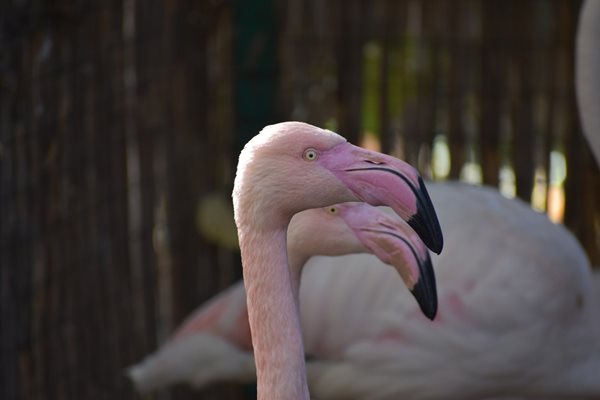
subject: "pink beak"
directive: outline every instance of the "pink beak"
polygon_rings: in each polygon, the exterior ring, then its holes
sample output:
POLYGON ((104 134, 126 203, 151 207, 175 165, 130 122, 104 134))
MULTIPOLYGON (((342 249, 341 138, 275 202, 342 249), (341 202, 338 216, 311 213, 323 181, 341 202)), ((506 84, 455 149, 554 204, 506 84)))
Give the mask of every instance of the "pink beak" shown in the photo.
POLYGON ((348 203, 339 205, 340 214, 346 223, 354 232, 363 245, 379 258, 383 262, 392 266, 399 272, 404 282, 417 301, 423 313, 431 320, 435 317, 437 310, 437 292, 434 272, 428 250, 425 245, 407 223, 395 215, 388 215, 378 208, 362 203, 348 203))
POLYGON ((408 164, 394 157, 364 149, 346 142, 336 146, 322 155, 318 162, 329 170, 353 192, 357 199, 373 205, 386 205, 390 207, 409 224, 431 250, 439 254, 443 247, 443 237, 436 213, 423 181, 416 170, 408 164))

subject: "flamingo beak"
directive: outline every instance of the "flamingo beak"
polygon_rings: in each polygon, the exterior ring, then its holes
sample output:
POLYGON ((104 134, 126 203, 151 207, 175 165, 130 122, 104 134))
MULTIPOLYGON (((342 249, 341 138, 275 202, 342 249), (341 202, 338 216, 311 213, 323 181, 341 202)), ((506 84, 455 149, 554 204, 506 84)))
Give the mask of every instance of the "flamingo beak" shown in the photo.
POLYGON ((358 199, 372 205, 386 205, 390 207, 410 225, 429 249, 438 254, 443 250, 443 236, 434 207, 422 179, 414 168, 405 162, 391 156, 367 150, 346 142, 336 146, 323 154, 319 161, 322 165, 331 171, 339 180, 343 182, 358 199))
POLYGON ((437 293, 435 275, 431 260, 426 246, 406 222, 394 215, 388 215, 377 208, 363 204, 349 208, 341 208, 342 216, 348 225, 355 233, 364 246, 368 249, 383 262, 394 267, 400 274, 404 282, 417 301, 424 315, 431 319, 435 317, 437 310, 437 293))

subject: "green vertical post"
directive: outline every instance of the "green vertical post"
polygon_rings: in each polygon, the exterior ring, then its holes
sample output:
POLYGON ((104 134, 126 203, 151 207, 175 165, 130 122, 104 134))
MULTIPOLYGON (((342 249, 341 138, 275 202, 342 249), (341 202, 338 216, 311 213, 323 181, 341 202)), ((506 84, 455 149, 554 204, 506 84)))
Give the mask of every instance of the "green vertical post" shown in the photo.
POLYGON ((234 44, 233 49, 234 71, 234 119, 236 155, 241 150, 246 142, 259 132, 262 127, 279 121, 276 108, 276 95, 278 79, 277 50, 277 35, 279 34, 276 23, 275 6, 273 0, 243 0, 235 2, 234 10, 233 26, 234 44))

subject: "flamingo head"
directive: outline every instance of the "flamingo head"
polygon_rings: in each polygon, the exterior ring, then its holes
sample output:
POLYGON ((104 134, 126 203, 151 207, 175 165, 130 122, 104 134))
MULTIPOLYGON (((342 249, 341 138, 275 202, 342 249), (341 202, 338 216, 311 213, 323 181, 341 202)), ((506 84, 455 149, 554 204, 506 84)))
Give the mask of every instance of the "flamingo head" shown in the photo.
POLYGON ((233 192, 234 210, 238 228, 248 222, 263 229, 286 226, 294 214, 305 209, 322 207, 341 202, 363 201, 373 205, 388 205, 413 228, 427 246, 436 253, 442 252, 443 238, 435 211, 424 184, 416 170, 408 164, 393 157, 351 145, 341 135, 300 122, 286 122, 266 127, 246 145, 240 156, 233 192), (241 220, 249 217, 252 221, 241 220))
POLYGON ((437 294, 434 272, 427 248, 411 227, 394 213, 387 213, 382 209, 363 203, 343 203, 322 208, 307 210, 295 215, 288 228, 288 245, 290 257, 297 256, 303 261, 313 255, 337 256, 354 253, 372 253, 385 263, 394 267, 399 273, 408 288, 416 299, 422 311, 428 318, 434 319, 437 309, 437 294))

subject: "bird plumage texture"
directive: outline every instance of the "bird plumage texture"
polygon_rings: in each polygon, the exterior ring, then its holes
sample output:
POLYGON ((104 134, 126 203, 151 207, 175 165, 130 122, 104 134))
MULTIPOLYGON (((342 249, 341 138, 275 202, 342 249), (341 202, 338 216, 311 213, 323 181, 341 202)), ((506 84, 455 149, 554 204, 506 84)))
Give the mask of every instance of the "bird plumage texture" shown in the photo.
MULTIPOLYGON (((252 347, 244 287, 241 282, 222 293, 201 307, 190 316, 159 351, 148 357, 141 363, 128 369, 129 374, 139 391, 148 391, 176 382, 187 382, 197 387, 222 379, 232 381, 251 381, 255 379, 254 363, 248 352, 252 347)), ((418 268, 418 280, 422 280, 420 266, 424 264, 430 266, 429 255, 424 245, 405 222, 392 212, 388 215, 377 209, 362 203, 348 203, 319 209, 307 210, 297 214, 293 217, 288 230, 288 253, 291 276, 299 276, 302 267, 310 257, 316 254, 333 255, 368 252, 372 242, 390 236, 397 241, 390 243, 392 254, 378 248, 374 249, 375 253, 400 272, 404 269, 418 268)), ((397 275, 394 279, 399 282, 397 275)))
MULTIPOLYGON (((502 197, 495 189, 455 183, 429 183, 428 187, 443 227, 446 244, 444 252, 434 259, 439 285, 440 307, 434 323, 424 318, 392 270, 371 256, 313 257, 306 265, 300 290, 301 319, 306 351, 310 358, 307 366, 309 385, 314 396, 323 399, 471 399, 507 395, 579 394, 585 397, 599 393, 600 327, 600 278, 592 273, 586 256, 576 239, 562 226, 556 225, 521 201, 502 197)), ((243 286, 239 284, 230 290, 232 300, 228 307, 237 319, 244 311, 243 286)), ((252 356, 241 341, 231 340, 232 348, 222 354, 222 358, 243 359, 252 356)), ((219 376, 216 381, 247 381, 253 371, 219 376)))

